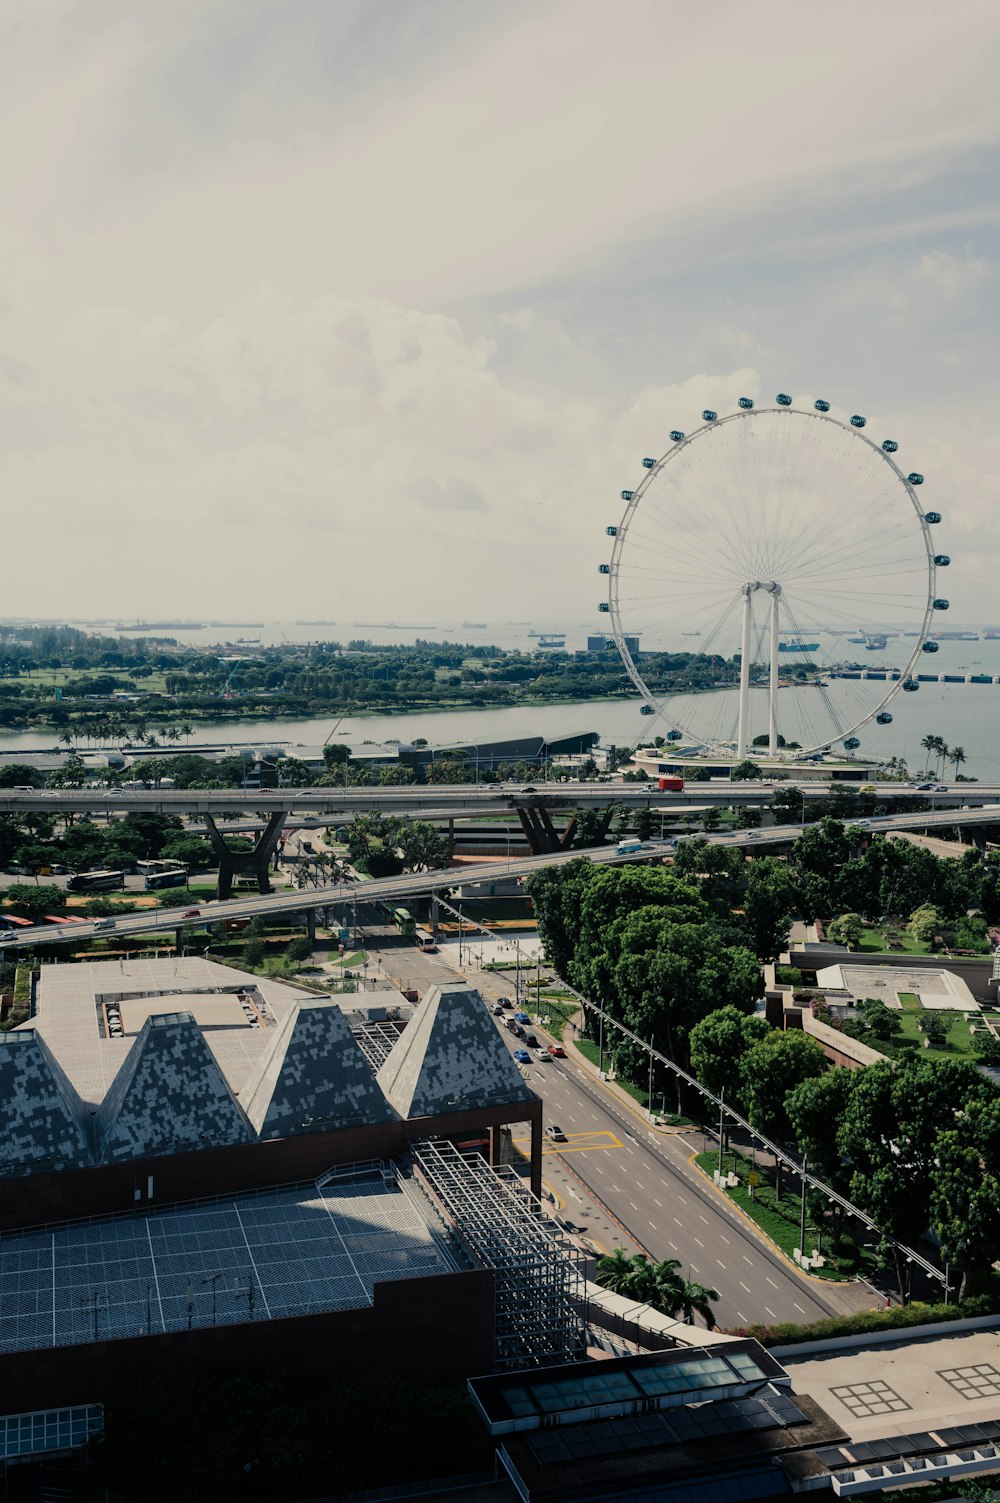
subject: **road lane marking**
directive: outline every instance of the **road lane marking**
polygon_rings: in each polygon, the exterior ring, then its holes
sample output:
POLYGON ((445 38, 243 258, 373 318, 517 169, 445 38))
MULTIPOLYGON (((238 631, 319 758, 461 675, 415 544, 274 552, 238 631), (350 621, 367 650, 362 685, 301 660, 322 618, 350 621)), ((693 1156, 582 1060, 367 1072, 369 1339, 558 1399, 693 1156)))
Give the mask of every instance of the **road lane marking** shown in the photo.
POLYGON ((773 1286, 776 1290, 779 1286, 768 1276, 765 1276, 767 1282, 773 1286))
POLYGON ((635 1181, 635 1187, 641 1190, 644 1190, 644 1186, 641 1182, 635 1181))
POLYGON ((741 1287, 748 1293, 753 1292, 741 1281, 739 1281, 741 1287))
POLYGON ((677 1198, 681 1203, 686 1204, 688 1203, 687 1199, 682 1195, 678 1191, 677 1198))
POLYGON ((648 1224, 652 1230, 656 1231, 658 1230, 655 1224, 651 1222, 648 1223, 648 1224))
POLYGON ((630 1208, 634 1210, 638 1211, 638 1208, 636 1204, 632 1202, 629 1202, 630 1208))
POLYGON ((717 1264, 725 1270, 726 1266, 720 1259, 716 1258, 717 1264))
POLYGON ((807 1312, 803 1308, 803 1307, 796 1302, 793 1301, 793 1306, 801 1313, 806 1314, 807 1312))
POLYGON ((719 1233, 720 1239, 728 1245, 730 1245, 730 1240, 723 1234, 719 1233))
POLYGON ((678 1251, 677 1245, 668 1239, 668 1245, 673 1251, 678 1251))
POLYGON ((747 1255, 743 1255, 743 1260, 751 1266, 753 1267, 752 1260, 745 1256, 747 1255))
POLYGON ((746 1322, 747 1318, 743 1313, 737 1310, 737 1315, 740 1320, 746 1322))
POLYGON ((773 1319, 776 1319, 774 1313, 770 1308, 765 1306, 764 1308, 766 1313, 772 1316, 773 1319))
POLYGON ((699 1217, 707 1226, 708 1222, 708 1218, 703 1215, 699 1212, 699 1217))
POLYGON ((676 1225, 683 1227, 683 1224, 678 1218, 674 1217, 673 1219, 676 1225))
POLYGON ((694 1240, 698 1245, 704 1249, 705 1244, 698 1238, 694 1236, 694 1240))

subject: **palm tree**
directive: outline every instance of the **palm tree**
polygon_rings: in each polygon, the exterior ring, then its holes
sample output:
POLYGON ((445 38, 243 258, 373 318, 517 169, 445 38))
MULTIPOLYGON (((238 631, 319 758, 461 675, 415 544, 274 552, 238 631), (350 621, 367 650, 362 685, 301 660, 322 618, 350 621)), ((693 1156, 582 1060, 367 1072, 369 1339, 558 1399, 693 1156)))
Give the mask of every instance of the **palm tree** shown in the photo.
POLYGON ((964 750, 961 746, 951 748, 949 759, 954 766, 956 778, 958 777, 958 769, 960 764, 965 763, 967 759, 964 750))
POLYGON ((696 1282, 684 1281, 682 1304, 685 1322, 693 1325, 695 1313, 700 1314, 709 1329, 714 1328, 715 1322, 712 1304, 720 1298, 719 1291, 696 1282))
POLYGON ((193 727, 191 723, 185 722, 180 727, 180 732, 185 738, 186 744, 189 744, 190 737, 193 732, 193 727))
POLYGON ((920 745, 927 753, 926 762, 929 764, 931 753, 937 751, 937 743, 939 739, 932 734, 928 734, 921 740, 920 745))
POLYGON ((610 1254, 602 1256, 596 1263, 596 1281, 600 1286, 608 1289, 612 1292, 627 1295, 632 1293, 637 1271, 635 1264, 636 1259, 626 1253, 622 1246, 615 1246, 610 1254))
POLYGON ((950 750, 946 742, 941 737, 937 737, 937 751, 939 759, 938 768, 938 776, 942 775, 945 762, 950 759, 950 750))

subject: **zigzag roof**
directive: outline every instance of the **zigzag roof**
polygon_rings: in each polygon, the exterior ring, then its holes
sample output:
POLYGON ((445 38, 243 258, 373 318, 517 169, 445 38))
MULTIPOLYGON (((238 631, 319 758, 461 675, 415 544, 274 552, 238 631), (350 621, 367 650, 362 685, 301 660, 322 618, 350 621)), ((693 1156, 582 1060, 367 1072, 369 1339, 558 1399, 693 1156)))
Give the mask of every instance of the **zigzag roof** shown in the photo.
POLYGON ((244 1143, 254 1140, 248 1124, 192 1015, 184 1012, 149 1016, 100 1106, 96 1117, 98 1162, 108 1162, 244 1143))
POLYGON ((332 1002, 299 1003, 282 1021, 270 1049, 241 1093, 241 1102, 256 1132, 263 1139, 394 1120, 397 1115, 383 1096, 339 1006, 332 1002))
POLYGON ((375 1077, 387 1099, 404 1119, 533 1099, 532 1094, 499 1034, 478 990, 468 985, 436 986, 429 987, 416 1014, 375 1077))
POLYGON ((0 1033, 0 1177, 77 1168, 92 1164, 88 1112, 37 1030, 30 1028, 0 1033))

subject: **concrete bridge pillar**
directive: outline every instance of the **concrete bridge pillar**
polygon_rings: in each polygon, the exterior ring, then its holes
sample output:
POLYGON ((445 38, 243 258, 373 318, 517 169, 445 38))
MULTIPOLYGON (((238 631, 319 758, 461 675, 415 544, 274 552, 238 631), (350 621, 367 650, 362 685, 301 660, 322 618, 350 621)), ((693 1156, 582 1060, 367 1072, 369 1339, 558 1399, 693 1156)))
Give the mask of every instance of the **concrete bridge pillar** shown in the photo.
MULTIPOLYGON (((546 808, 538 806, 524 806, 517 804, 515 808, 531 854, 538 855, 568 849, 571 845, 577 822, 577 814, 573 814, 564 830, 560 833, 555 827, 546 808)), ((610 806, 602 812, 602 834, 607 832, 613 811, 610 806)))
POLYGON ((234 877, 238 875, 249 875, 256 879, 259 893, 270 893, 269 863, 276 850, 286 817, 284 810, 269 814, 265 827, 251 851, 234 851, 229 847, 211 815, 203 815, 208 837, 219 861, 218 898, 225 899, 231 897, 234 877))

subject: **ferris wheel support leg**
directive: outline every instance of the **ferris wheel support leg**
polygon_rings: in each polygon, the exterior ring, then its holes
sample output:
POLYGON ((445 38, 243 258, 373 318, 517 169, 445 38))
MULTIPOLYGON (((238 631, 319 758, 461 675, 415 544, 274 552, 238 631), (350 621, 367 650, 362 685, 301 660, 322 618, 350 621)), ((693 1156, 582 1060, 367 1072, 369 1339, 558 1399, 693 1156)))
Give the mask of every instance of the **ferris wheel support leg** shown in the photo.
POLYGON ((780 587, 775 585, 771 592, 770 615, 769 710, 769 757, 776 757, 778 750, 778 731, 777 710, 778 688, 779 624, 780 587))
POLYGON ((749 584, 743 587, 744 603, 743 610, 737 741, 737 760, 743 760, 747 754, 747 742, 749 727, 749 697, 752 618, 752 598, 756 586, 749 584))

